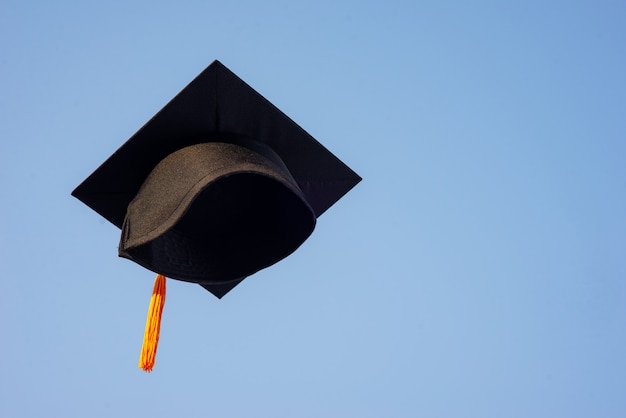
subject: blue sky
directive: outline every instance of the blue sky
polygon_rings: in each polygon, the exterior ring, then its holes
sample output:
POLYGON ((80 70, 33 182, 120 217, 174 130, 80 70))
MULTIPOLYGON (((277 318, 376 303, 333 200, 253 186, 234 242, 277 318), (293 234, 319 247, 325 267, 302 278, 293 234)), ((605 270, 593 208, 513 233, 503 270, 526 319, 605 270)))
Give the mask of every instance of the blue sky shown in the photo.
POLYGON ((10 417, 51 416, 66 417, 184 416, 191 417, 623 417, 626 410, 626 216, 626 7, 619 1, 333 2, 329 1, 27 2, 4 0, 0 4, 0 141, 0 184, 4 197, 0 212, 0 415, 10 417), (154 274, 116 255, 120 231, 69 195, 73 189, 215 58, 220 60, 361 175, 365 180, 319 219, 315 232, 293 256, 249 278, 220 301, 196 285, 169 280, 156 368, 149 375, 136 368, 154 274))

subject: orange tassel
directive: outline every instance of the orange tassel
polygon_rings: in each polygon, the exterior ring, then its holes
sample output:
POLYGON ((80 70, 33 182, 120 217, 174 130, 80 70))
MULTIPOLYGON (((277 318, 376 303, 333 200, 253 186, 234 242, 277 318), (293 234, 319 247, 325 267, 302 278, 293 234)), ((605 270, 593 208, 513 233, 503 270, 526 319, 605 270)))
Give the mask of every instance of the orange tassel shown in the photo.
POLYGON ((138 366, 146 372, 151 372, 154 365, 159 338, 161 317, 165 300, 166 286, 166 277, 162 275, 158 274, 156 278, 149 308, 143 342, 138 366))

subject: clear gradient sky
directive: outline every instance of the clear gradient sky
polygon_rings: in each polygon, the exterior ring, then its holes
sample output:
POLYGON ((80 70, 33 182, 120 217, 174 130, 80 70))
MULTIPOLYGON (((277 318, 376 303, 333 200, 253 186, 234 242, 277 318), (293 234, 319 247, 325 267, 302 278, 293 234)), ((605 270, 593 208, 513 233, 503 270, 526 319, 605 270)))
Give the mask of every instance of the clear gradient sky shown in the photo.
POLYGON ((212 1, 0 1, 0 188, 0 417, 424 417, 495 418, 626 417, 626 7, 622 1, 212 1), (220 301, 197 285, 169 280, 156 368, 149 375, 136 368, 154 274, 117 256, 118 230, 69 194, 76 186, 215 58, 222 62, 360 174, 364 181, 320 218, 313 236, 291 257, 251 277, 220 301))

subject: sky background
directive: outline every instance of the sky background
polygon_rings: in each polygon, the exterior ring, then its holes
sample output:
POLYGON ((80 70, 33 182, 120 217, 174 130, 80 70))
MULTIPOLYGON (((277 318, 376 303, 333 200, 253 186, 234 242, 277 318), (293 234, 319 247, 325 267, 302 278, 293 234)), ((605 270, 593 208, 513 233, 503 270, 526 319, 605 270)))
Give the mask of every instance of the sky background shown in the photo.
POLYGON ((626 411, 626 7, 622 1, 258 1, 0 1, 0 189, 0 416, 5 417, 494 417, 625 417, 626 411), (292 256, 252 276, 219 301, 198 285, 169 280, 156 367, 150 375, 136 368, 154 274, 116 255, 120 231, 69 194, 72 190, 215 58, 220 60, 362 176, 364 180, 319 219, 315 232, 292 256))

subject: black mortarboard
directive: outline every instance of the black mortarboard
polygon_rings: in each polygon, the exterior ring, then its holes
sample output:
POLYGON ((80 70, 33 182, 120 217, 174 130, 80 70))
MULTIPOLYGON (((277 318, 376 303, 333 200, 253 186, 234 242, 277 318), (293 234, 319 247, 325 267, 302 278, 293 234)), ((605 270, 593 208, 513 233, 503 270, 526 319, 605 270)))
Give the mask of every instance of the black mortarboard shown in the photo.
POLYGON ((122 230, 119 254, 163 276, 198 283, 218 297, 222 297, 247 276, 278 261, 293 252, 311 233, 319 216, 359 182, 361 178, 289 118, 219 62, 214 61, 71 193, 122 230))

